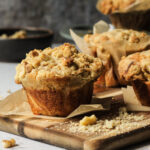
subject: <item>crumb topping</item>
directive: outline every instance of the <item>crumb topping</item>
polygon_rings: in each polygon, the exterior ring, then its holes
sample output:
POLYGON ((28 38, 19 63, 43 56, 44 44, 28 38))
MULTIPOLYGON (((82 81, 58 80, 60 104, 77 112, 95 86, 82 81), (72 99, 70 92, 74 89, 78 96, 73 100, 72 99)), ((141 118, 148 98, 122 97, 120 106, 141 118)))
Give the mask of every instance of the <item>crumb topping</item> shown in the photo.
MULTIPOLYGON (((135 51, 132 46, 132 44, 138 44, 143 42, 143 40, 148 38, 148 35, 146 33, 142 32, 140 32, 133 30, 115 29, 116 30, 106 32, 101 34, 88 34, 84 36, 84 40, 88 43, 93 53, 93 55, 98 57, 102 60, 104 64, 108 64, 107 63, 110 58, 110 55, 106 48, 103 45, 104 42, 109 41, 113 43, 114 42, 122 40, 123 41, 128 42, 125 44, 128 44, 129 50, 135 51)), ((139 50, 137 49, 136 49, 137 52, 139 50)), ((140 48, 138 49, 140 50, 142 49, 140 48)))
POLYGON ((119 63, 118 71, 119 73, 120 78, 121 78, 126 81, 141 80, 146 81, 150 81, 150 50, 146 51, 145 51, 137 53, 132 54, 126 57, 123 57, 119 63))
POLYGON ((87 55, 78 52, 76 48, 72 45, 68 43, 66 43, 62 45, 53 49, 49 48, 44 49, 44 51, 35 49, 36 50, 31 51, 27 54, 25 59, 17 66, 16 71, 17 71, 15 79, 16 83, 20 83, 26 78, 29 76, 34 75, 35 80, 36 79, 41 80, 52 78, 70 78, 77 77, 83 80, 89 81, 91 80, 95 80, 100 74, 102 70, 102 63, 100 59, 87 55))
POLYGON ((112 14, 114 12, 119 11, 123 9, 125 9, 136 2, 141 1, 143 0, 102 0, 100 3, 99 1, 97 5, 98 11, 99 9, 102 13, 107 14, 112 14))

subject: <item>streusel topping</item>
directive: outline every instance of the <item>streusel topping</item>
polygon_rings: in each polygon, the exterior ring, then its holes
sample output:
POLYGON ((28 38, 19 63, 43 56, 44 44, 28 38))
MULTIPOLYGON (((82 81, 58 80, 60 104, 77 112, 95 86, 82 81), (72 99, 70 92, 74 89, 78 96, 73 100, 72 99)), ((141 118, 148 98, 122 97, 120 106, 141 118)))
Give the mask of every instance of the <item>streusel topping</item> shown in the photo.
MULTIPOLYGON (((148 39, 149 38, 150 40, 150 38, 146 33, 142 32, 140 32, 133 30, 116 29, 111 31, 110 31, 102 33, 103 34, 88 34, 84 36, 84 40, 88 43, 94 55, 100 58, 101 58, 102 62, 103 60, 104 65, 106 61, 107 62, 110 57, 110 55, 106 48, 103 45, 103 43, 109 41, 113 43, 113 42, 122 41, 126 42, 126 44, 125 48, 127 48, 127 51, 130 51, 130 49, 133 51, 138 51, 137 47, 134 48, 133 45, 137 45, 141 43, 141 47, 143 42, 143 41, 148 39)), ((140 51, 141 51, 142 48, 138 46, 140 51)))
POLYGON ((22 80, 29 76, 34 75, 34 78, 40 80, 52 78, 69 78, 76 77, 81 78, 88 81, 93 80, 99 76, 102 70, 102 63, 100 59, 99 58, 95 58, 91 56, 80 53, 77 50, 74 46, 68 43, 66 43, 62 45, 53 49, 49 48, 44 49, 43 51, 35 49, 36 50, 31 51, 27 54, 25 59, 18 65, 16 69, 17 73, 15 79, 16 83, 22 83, 22 80))
POLYGON ((150 9, 149 1, 147 0, 100 0, 97 4, 97 9, 101 11, 102 13, 106 14, 110 14, 120 11, 118 12, 122 12, 126 11, 126 9, 130 8, 132 4, 133 6, 132 12, 133 11, 137 11, 150 9), (140 7, 135 9, 134 6, 135 4, 135 6, 140 3, 141 5, 141 3, 145 5, 142 5, 146 7, 144 8, 145 7, 140 7))
POLYGON ((123 80, 130 81, 137 80, 150 81, 150 50, 146 51, 137 53, 135 53, 126 57, 123 57, 119 64, 118 71, 120 76, 123 80))

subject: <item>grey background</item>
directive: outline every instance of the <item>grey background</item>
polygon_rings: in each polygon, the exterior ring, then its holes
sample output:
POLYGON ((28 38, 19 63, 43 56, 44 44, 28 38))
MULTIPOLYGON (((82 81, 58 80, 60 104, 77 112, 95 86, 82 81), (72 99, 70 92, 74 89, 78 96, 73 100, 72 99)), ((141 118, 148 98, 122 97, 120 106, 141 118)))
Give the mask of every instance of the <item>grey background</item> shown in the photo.
POLYGON ((62 40, 59 35, 59 30, 60 30, 66 26, 70 26, 76 24, 82 24, 91 25, 101 19, 108 21, 108 18, 97 11, 96 6, 96 4, 97 0, 0 0, 0 27, 7 27, 26 26, 41 27, 45 27, 53 30, 55 34, 55 41, 60 42, 58 41, 63 41, 62 40))

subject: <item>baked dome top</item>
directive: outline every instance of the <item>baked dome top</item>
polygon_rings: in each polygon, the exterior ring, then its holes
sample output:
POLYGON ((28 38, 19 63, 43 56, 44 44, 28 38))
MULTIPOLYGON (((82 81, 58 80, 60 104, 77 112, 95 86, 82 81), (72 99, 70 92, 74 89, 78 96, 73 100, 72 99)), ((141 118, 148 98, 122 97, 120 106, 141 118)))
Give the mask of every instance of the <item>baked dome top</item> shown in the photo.
POLYGON ((150 9, 150 4, 148 7, 147 3, 148 5, 149 3, 148 1, 150 0, 100 0, 97 4, 97 9, 101 11, 102 13, 107 14, 111 14, 118 11, 121 12, 125 11, 125 9, 129 8, 132 4, 133 6, 132 11, 141 10, 145 10, 150 9), (135 10, 134 4, 136 7, 139 3, 139 5, 135 10), (142 3, 143 5, 140 4, 142 3))
MULTIPOLYGON (((88 34, 84 36, 84 40, 88 43, 89 47, 92 51, 94 56, 100 57, 104 64, 105 64, 110 57, 110 54, 108 50, 108 44, 106 45, 103 43, 109 42, 109 46, 112 50, 111 46, 113 43, 117 43, 118 44, 117 47, 119 47, 121 46, 126 52, 131 54, 131 53, 140 51, 145 50, 149 45, 150 47, 150 36, 144 32, 140 32, 133 30, 118 29, 114 29, 114 30, 106 32, 99 34, 88 34), (118 45, 120 44, 119 41, 123 41, 120 43, 123 45, 118 45)), ((116 50, 115 48, 114 51, 116 50)))
POLYGON ((43 51, 35 49, 27 54, 26 53, 26 58, 16 67, 16 71, 15 82, 19 84, 26 80, 27 79, 31 78, 35 80, 41 80, 54 79, 59 78, 57 79, 70 78, 76 78, 87 81, 94 80, 99 76, 102 71, 102 63, 100 59, 99 58, 95 58, 91 56, 80 53, 77 50, 74 46, 68 43, 66 43, 62 45, 53 49, 49 48, 44 49, 43 51))
POLYGON ((128 81, 141 80, 146 81, 150 81, 150 50, 145 51, 132 54, 126 57, 123 57, 119 63, 118 69, 119 75, 122 80, 128 81))

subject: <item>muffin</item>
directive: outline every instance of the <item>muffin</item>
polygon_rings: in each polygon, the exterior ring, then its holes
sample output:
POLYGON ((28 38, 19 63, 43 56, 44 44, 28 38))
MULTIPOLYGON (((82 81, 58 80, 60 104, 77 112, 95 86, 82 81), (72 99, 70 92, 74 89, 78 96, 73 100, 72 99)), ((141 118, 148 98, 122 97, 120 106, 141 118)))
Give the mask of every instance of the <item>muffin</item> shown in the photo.
POLYGON ((150 17, 150 1, 148 0, 99 0, 97 4, 97 9, 106 15, 109 15, 110 19, 111 20, 113 25, 117 28, 122 28, 140 30, 149 30, 150 28, 150 21, 149 23, 150 17))
POLYGON ((142 52, 140 52, 132 54, 126 57, 123 57, 119 63, 118 69, 119 75, 121 79, 126 81, 128 84, 132 84, 133 86, 133 88, 138 99, 142 105, 150 106, 150 50, 142 52))
POLYGON ((15 82, 18 84, 22 84, 26 92, 28 99, 29 103, 34 114, 39 115, 61 116, 65 116, 69 114, 81 104, 86 104, 90 103, 92 97, 93 87, 93 81, 97 79, 100 75, 102 71, 102 63, 100 59, 87 55, 78 52, 76 48, 72 44, 66 43, 62 45, 53 49, 49 48, 42 50, 36 50, 31 51, 27 54, 25 59, 16 67, 16 71, 15 82))
POLYGON ((94 85, 94 89, 96 92, 102 87, 113 87, 118 85, 119 83, 115 72, 114 71, 114 67, 112 61, 111 55, 109 51, 111 48, 113 52, 114 51, 119 51, 119 50, 121 46, 121 50, 126 52, 126 55, 128 55, 132 53, 145 50, 149 48, 150 46, 150 36, 143 32, 139 32, 134 30, 116 29, 111 31, 110 31, 102 33, 103 34, 88 34, 84 36, 84 39, 85 41, 88 45, 92 52, 92 55, 101 59, 105 68, 102 75, 94 85), (115 43, 117 46, 114 48, 112 45, 115 43), (120 42, 121 40, 121 44, 120 42))

